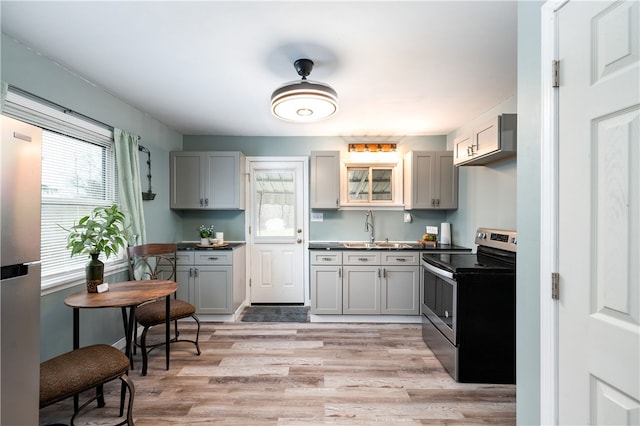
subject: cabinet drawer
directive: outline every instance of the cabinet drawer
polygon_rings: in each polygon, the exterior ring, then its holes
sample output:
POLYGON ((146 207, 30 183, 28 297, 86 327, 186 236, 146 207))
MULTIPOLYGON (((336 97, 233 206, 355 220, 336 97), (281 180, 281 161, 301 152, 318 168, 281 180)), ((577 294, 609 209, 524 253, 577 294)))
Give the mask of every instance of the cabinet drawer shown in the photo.
POLYGON ((381 262, 382 265, 419 265, 420 252, 404 252, 400 253, 396 252, 383 252, 381 262))
POLYGON ((355 251, 351 252, 343 252, 343 265, 379 265, 381 258, 380 252, 366 251, 355 251))
POLYGON ((185 265, 190 266, 194 264, 194 254, 193 252, 183 251, 178 251, 176 257, 176 266, 180 266, 185 265))
POLYGON ((232 265, 232 251, 210 251, 206 252, 195 252, 195 262, 193 262, 197 265, 232 265))
POLYGON ((342 265, 343 254, 342 252, 330 251, 310 251, 310 261, 312 265, 342 265))

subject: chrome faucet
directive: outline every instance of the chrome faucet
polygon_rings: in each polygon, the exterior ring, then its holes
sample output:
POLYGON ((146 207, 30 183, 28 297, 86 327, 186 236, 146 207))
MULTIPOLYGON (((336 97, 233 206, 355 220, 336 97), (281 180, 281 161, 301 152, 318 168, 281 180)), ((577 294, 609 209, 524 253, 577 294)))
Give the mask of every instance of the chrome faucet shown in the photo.
POLYGON ((374 235, 373 217, 373 213, 372 210, 368 210, 365 219, 365 232, 370 232, 370 242, 373 244, 375 240, 374 235))

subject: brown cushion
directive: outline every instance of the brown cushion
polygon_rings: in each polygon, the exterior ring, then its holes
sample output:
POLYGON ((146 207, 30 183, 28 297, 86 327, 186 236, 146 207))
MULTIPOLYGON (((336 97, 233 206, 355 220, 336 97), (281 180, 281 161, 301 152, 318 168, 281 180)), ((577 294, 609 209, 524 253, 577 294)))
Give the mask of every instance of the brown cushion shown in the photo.
MULTIPOLYGON (((135 313, 136 320, 143 326, 151 326, 163 323, 165 322, 166 302, 165 298, 157 301, 146 303, 137 307, 135 313)), ((178 319, 188 317, 194 314, 196 310, 194 305, 178 299, 170 299, 170 315, 171 319, 178 319)))
POLYGON ((40 404, 41 408, 94 387, 100 384, 105 383, 126 373, 129 367, 129 359, 119 350, 111 346, 103 344, 97 344, 68 352, 40 364, 40 404))

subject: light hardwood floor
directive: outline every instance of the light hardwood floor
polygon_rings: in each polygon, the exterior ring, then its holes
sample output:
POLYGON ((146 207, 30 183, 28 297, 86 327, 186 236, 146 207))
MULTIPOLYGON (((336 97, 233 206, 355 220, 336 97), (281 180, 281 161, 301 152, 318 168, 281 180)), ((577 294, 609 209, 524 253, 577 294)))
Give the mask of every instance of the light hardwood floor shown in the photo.
MULTIPOLYGON (((136 367, 130 374, 135 384, 134 420, 136 425, 249 425, 272 426, 355 425, 515 425, 515 385, 461 384, 454 382, 421 339, 421 324, 257 323, 203 323, 200 336, 202 355, 196 357, 193 345, 182 343, 172 345, 170 371, 164 371, 164 350, 151 352, 148 376, 140 376, 139 352, 136 367)), ((76 420, 76 424, 104 425, 118 423, 119 380, 105 386, 107 407, 97 409, 94 402, 76 420)), ((67 423, 72 413, 72 399, 40 410, 41 424, 67 423)), ((188 323, 182 327, 184 334, 193 334, 194 327, 188 323)))

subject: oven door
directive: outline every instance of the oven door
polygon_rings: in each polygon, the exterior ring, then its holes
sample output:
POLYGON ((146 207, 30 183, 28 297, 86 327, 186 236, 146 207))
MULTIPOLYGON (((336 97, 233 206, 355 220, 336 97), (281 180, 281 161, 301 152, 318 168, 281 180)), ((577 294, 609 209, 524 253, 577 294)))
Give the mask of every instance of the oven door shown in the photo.
POLYGON ((423 292, 422 309, 423 313, 436 328, 455 346, 457 346, 456 329, 456 312, 457 298, 456 283, 451 272, 439 268, 422 259, 423 277, 422 287, 423 292))

